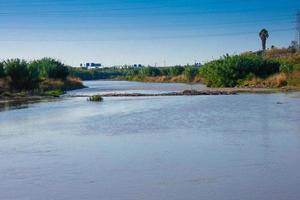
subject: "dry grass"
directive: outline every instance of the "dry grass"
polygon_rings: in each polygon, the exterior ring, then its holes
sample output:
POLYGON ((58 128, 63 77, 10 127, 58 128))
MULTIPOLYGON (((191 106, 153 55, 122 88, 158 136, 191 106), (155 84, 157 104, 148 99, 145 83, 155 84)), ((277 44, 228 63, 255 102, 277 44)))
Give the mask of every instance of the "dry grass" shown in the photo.
POLYGON ((193 83, 205 83, 205 79, 199 75, 196 75, 195 79, 194 77, 193 83))
POLYGON ((179 75, 181 76, 168 77, 170 76, 162 76, 150 77, 146 77, 142 80, 145 82, 162 82, 160 83, 165 82, 185 82, 185 80, 183 76, 184 75, 179 75))
POLYGON ((79 89, 84 87, 82 83, 81 79, 72 77, 68 77, 64 83, 64 89, 67 90, 79 89))
POLYGON ((289 77, 288 81, 288 85, 292 87, 299 88, 300 90, 300 71, 296 70, 298 71, 294 71, 289 77))
POLYGON ((263 53, 264 58, 268 59, 272 59, 283 60, 288 62, 294 64, 300 63, 300 52, 296 53, 294 52, 290 49, 284 49, 286 48, 279 49, 275 48, 267 51, 263 53))
POLYGON ((1 78, 0 81, 0 93, 4 92, 9 90, 9 80, 5 78, 1 78))
POLYGON ((178 75, 180 76, 175 76, 170 79, 172 83, 173 82, 186 82, 186 80, 183 75, 178 75))
POLYGON ((290 74, 280 73, 273 75, 265 79, 258 78, 254 78, 250 80, 246 80, 242 82, 241 86, 256 88, 278 88, 285 87, 297 89, 300 89, 300 71, 295 71, 290 74))
POLYGON ((63 80, 50 79, 46 79, 42 80, 41 84, 40 85, 40 89, 44 91, 55 90, 61 90, 63 91, 77 89, 82 88, 84 87, 80 79, 78 78, 74 78, 68 77, 67 79, 63 81, 63 80))
POLYGON ((265 79, 258 78, 254 78, 250 80, 245 80, 241 85, 246 87, 261 88, 277 88, 287 86, 287 75, 286 75, 283 73, 279 73, 274 75, 273 75, 265 79))
MULTIPOLYGON (((172 77, 168 76, 164 76, 148 77, 144 77, 143 82, 154 82, 165 83, 163 82, 172 83, 186 83, 187 81, 184 76, 185 75, 177 75, 179 76, 174 76, 172 77)), ((204 82, 203 78, 198 75, 197 75, 192 82, 193 83, 204 83, 204 82)))
POLYGON ((48 79, 44 79, 40 84, 40 89, 44 91, 51 90, 62 90, 62 89, 64 86, 64 82, 61 80, 48 79))

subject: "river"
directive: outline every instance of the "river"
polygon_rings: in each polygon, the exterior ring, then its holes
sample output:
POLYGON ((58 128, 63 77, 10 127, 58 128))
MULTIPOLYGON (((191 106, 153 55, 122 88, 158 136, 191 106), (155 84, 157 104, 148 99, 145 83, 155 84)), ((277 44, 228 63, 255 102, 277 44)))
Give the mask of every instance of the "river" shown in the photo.
MULTIPOLYGON (((0 199, 7 200, 148 200, 251 200, 255 199, 296 200, 300 199, 300 93, 244 94, 224 96, 185 96, 163 97, 108 97, 102 102, 89 102, 84 98, 75 98, 65 97, 57 101, 36 103, 18 107, 10 107, 0 113, 0 199)), ((70 94, 91 94, 113 92, 166 92, 202 88, 203 85, 167 84, 129 82, 122 81, 93 81, 84 83, 90 88, 70 92, 70 94)))

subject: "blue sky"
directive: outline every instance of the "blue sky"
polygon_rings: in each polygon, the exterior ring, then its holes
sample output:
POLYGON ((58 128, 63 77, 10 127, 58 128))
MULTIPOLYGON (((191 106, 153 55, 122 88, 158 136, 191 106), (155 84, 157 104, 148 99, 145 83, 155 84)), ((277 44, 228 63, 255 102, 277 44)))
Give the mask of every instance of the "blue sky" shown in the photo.
POLYGON ((44 57, 54 57, 68 64, 77 66, 82 62, 100 62, 106 65, 142 63, 148 65, 162 65, 165 61, 167 65, 203 62, 222 56, 227 53, 233 54, 249 50, 256 50, 261 47, 258 35, 260 29, 265 28, 269 30, 270 34, 268 45, 274 45, 279 47, 286 46, 295 38, 295 15, 300 6, 300 1, 292 0, 267 0, 263 1, 257 0, 242 1, 238 0, 0 0, 0 59, 18 57, 26 59, 32 59, 44 57))

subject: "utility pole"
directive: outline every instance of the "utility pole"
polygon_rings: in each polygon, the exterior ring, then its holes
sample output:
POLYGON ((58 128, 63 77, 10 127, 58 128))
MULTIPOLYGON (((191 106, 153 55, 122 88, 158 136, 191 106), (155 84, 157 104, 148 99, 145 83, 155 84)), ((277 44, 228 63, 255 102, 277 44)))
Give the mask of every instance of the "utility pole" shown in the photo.
POLYGON ((297 16, 296 19, 297 17, 296 22, 296 32, 297 38, 296 39, 298 46, 298 50, 300 50, 300 11, 297 12, 297 16))

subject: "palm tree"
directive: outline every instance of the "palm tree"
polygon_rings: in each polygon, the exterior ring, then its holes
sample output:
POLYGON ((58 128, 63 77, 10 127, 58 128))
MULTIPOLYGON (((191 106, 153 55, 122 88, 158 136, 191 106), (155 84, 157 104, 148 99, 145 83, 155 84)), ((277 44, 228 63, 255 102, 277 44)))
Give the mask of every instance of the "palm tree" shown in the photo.
POLYGON ((265 51, 266 47, 266 41, 269 36, 269 34, 267 30, 266 29, 262 29, 259 34, 260 39, 261 37, 262 45, 262 50, 265 51))

